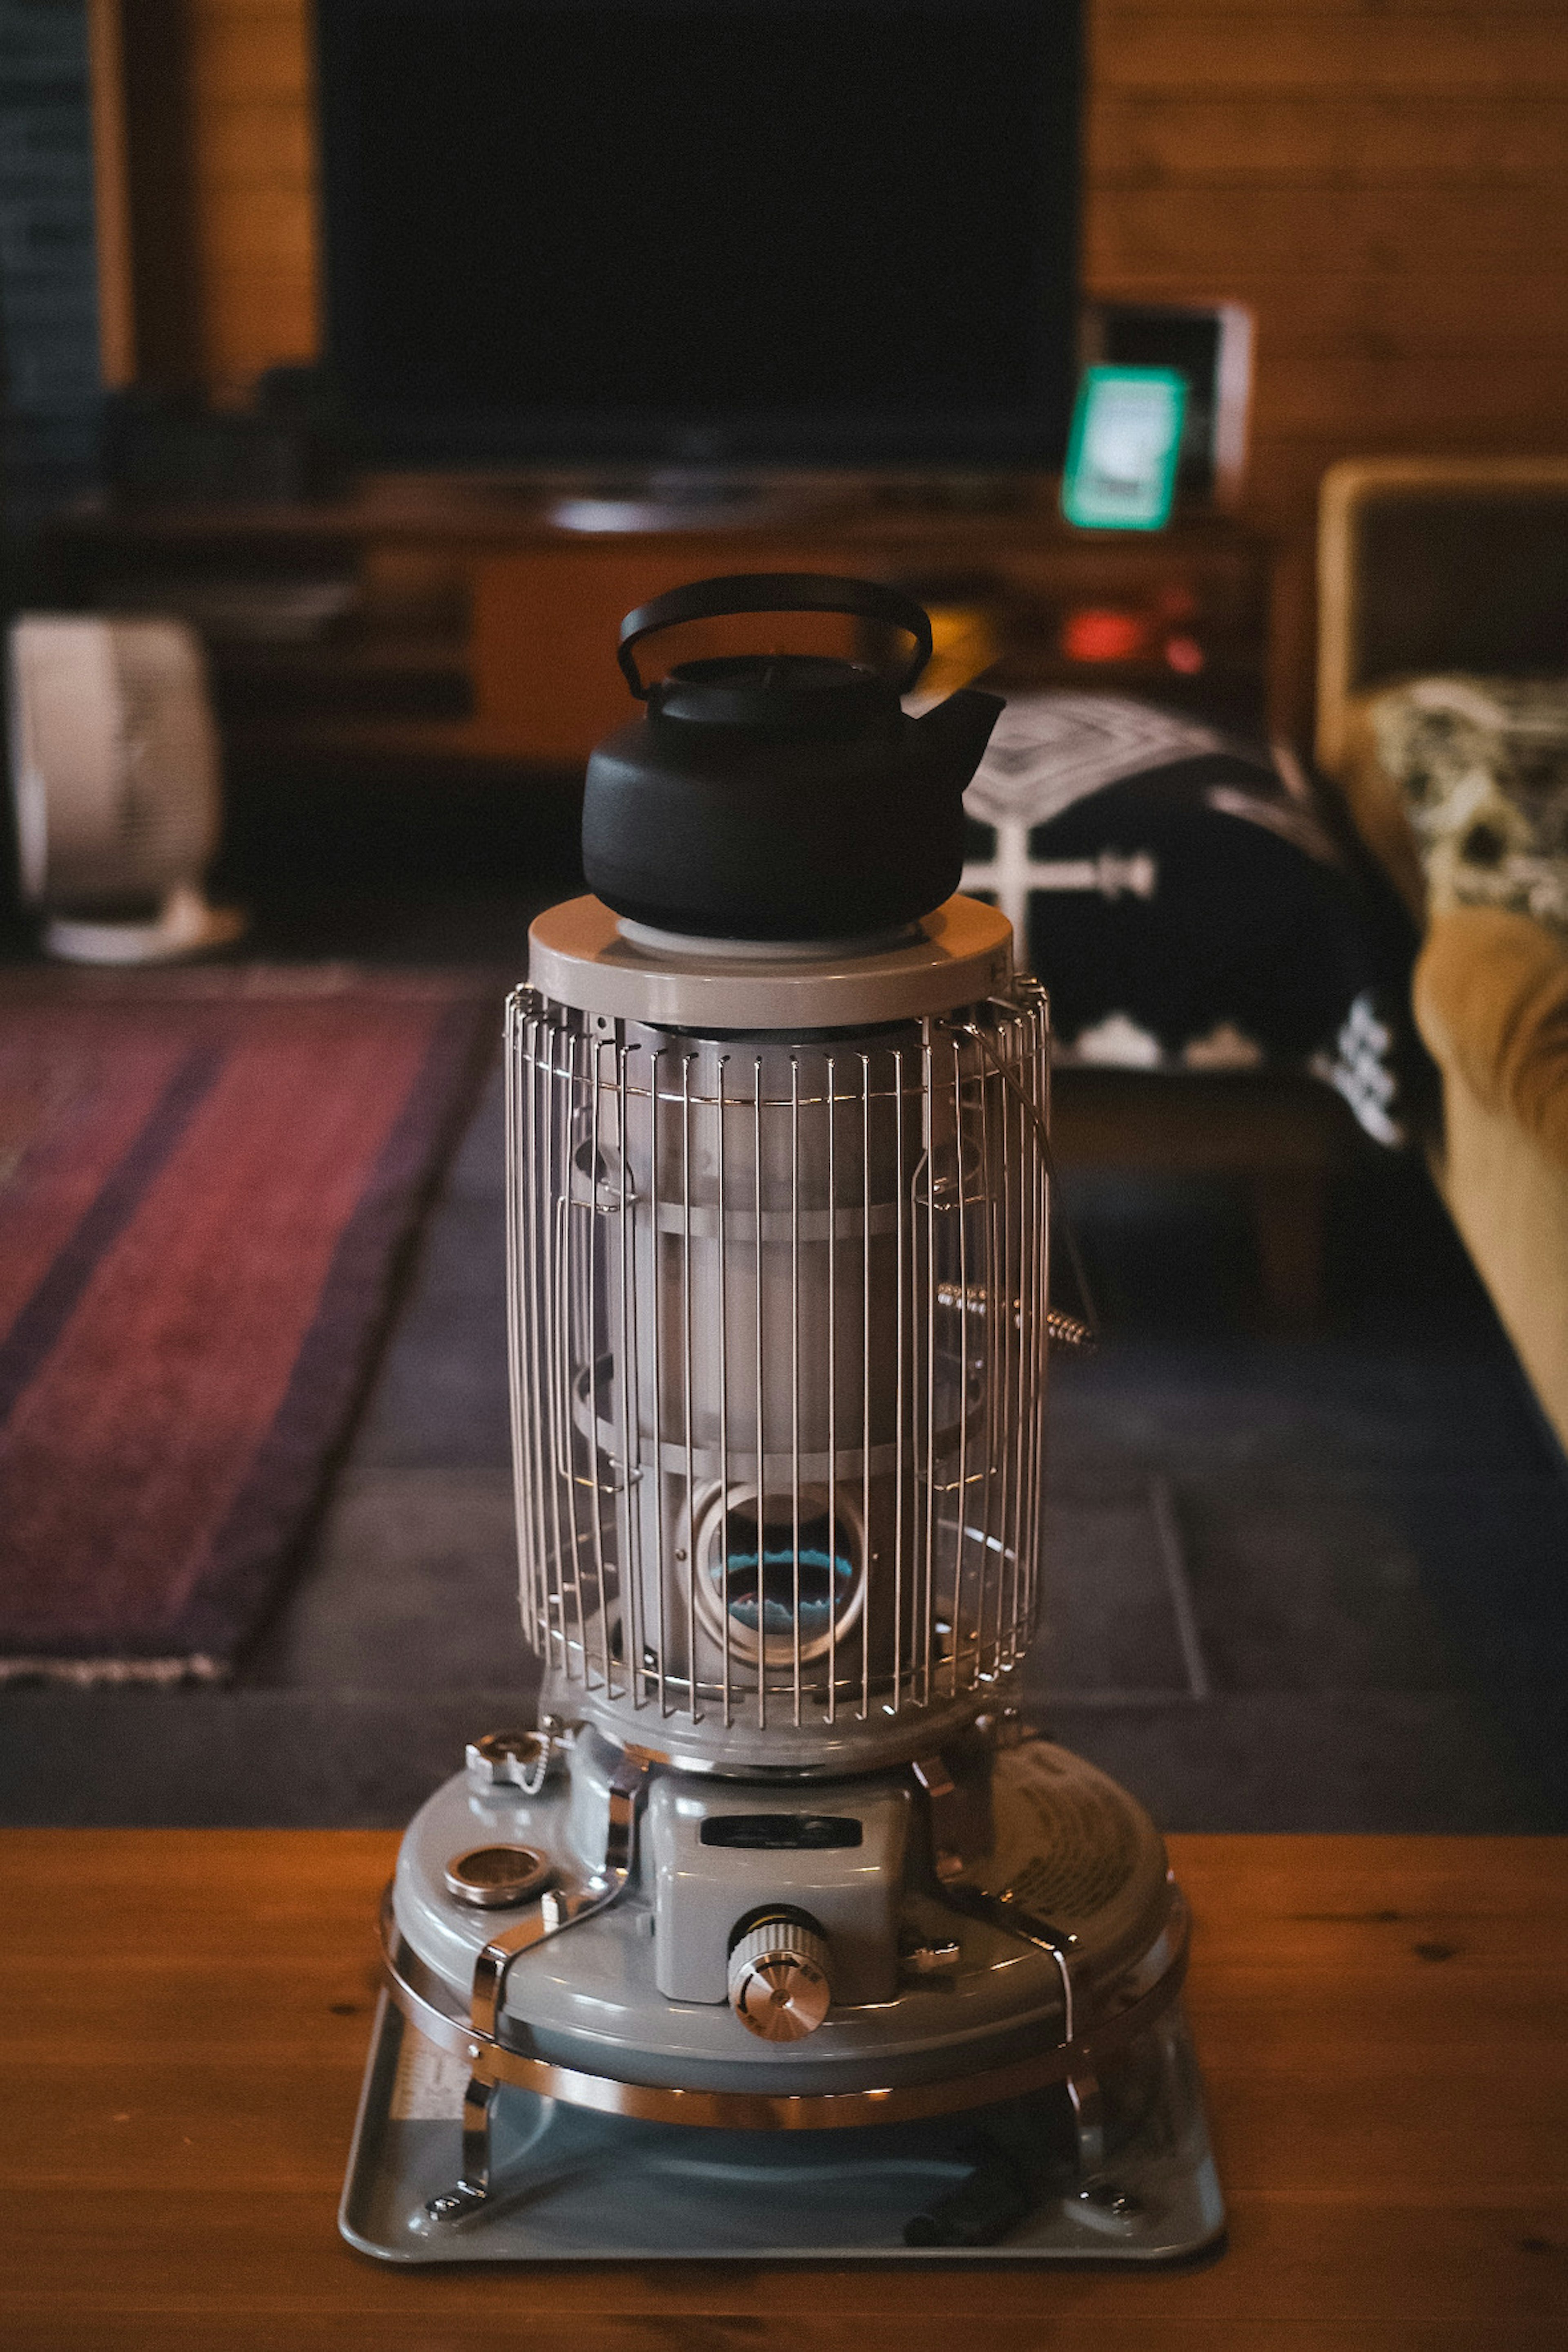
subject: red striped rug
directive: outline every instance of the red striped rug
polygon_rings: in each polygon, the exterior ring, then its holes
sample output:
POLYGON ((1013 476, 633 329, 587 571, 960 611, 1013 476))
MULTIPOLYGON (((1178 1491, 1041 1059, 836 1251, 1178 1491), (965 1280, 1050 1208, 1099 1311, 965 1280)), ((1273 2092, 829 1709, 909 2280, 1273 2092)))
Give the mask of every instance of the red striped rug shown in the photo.
POLYGON ((497 1024, 497 989, 486 977, 251 969, 126 977, 16 971, 0 979, 0 1678, 41 1673, 77 1680, 221 1678, 273 1598, 363 1387, 387 1311, 395 1273, 475 1088, 497 1024))

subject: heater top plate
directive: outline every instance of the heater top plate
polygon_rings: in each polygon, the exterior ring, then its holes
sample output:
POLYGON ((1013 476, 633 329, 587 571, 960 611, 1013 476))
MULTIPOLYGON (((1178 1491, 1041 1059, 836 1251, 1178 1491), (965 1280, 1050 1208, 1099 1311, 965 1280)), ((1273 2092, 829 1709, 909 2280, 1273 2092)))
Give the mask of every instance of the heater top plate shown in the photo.
POLYGON ((844 1027, 864 1028, 936 1014, 1011 992, 1014 937, 1009 920, 997 908, 955 894, 896 942, 792 944, 764 954, 752 942, 669 940, 659 944, 644 926, 625 927, 612 910, 591 895, 561 903, 536 919, 531 929, 530 982, 545 997, 592 1015, 711 1034, 714 1030, 804 1033, 844 1027))

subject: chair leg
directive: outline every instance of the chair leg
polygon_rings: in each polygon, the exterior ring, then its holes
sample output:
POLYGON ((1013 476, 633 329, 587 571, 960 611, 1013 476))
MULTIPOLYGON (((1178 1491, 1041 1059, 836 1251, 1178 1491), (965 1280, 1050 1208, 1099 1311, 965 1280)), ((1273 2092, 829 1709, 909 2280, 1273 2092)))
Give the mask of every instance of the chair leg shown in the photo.
POLYGON ((1324 1171, 1310 1170, 1256 1175, 1250 1181, 1251 1210, 1263 1290, 1270 1321, 1286 1328, 1310 1329, 1321 1322, 1323 1307, 1324 1235, 1328 1186, 1324 1171))

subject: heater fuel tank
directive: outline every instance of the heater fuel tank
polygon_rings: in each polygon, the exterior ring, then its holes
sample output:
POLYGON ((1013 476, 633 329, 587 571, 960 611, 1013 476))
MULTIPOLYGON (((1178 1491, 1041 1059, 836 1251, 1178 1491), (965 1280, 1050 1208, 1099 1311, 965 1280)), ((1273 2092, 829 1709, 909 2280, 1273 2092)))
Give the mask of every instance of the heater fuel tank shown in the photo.
MULTIPOLYGON (((646 1792, 632 1880, 613 1907, 521 1953, 506 1978, 507 2034, 548 2063, 601 2078, 699 2092, 813 2095, 968 2077, 1055 2048, 1064 2041, 1063 1978, 1057 1959, 1005 1924, 955 1908, 935 1878, 918 1780, 910 1771, 868 1774, 856 1786, 710 1778, 654 1768, 646 1792), (726 1998, 730 1938, 752 1918, 784 1911, 811 1920, 825 1943, 833 2001, 818 2027, 801 2040, 769 2042, 744 2028, 726 1998), (861 1847, 702 1847, 701 1822, 781 1817, 865 1824, 861 1847), (714 1865, 710 1885, 671 1876, 671 1826, 698 1832, 683 1860, 714 1865), (856 1893, 848 1868, 858 1858, 869 1883, 856 1893), (683 1977, 680 1992, 664 1989, 671 1964, 683 1977), (694 1921, 676 1920, 672 1898, 692 1908, 694 1921)), ((1161 1983, 1179 1983, 1184 1919, 1158 1832, 1138 1803, 1093 1767, 1044 1739, 998 1750, 983 1767, 986 1851, 975 1859, 973 1882, 999 1897, 1009 1889, 1070 1943, 1079 2025, 1112 2017, 1161 1983)), ((538 1906, 533 1897, 504 1915, 454 1899, 445 1874, 454 1854, 483 1843, 521 1843, 549 1858, 560 1890, 585 1884, 584 1786, 605 1791, 617 1753, 593 1731, 578 1734, 569 1769, 534 1794, 455 1779, 426 1801, 405 1837, 394 1892, 395 1924, 412 1969, 462 2019, 483 1946, 538 1906)))

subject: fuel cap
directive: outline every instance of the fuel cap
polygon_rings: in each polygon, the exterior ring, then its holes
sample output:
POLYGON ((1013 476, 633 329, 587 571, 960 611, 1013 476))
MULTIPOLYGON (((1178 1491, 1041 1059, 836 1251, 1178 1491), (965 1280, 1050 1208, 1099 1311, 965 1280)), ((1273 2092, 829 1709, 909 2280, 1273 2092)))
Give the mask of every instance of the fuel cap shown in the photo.
POLYGON ((828 1944, 821 1933, 793 1916, 757 1920, 738 1940, 731 1956, 728 1975, 729 2000, 739 2020, 756 2036, 773 2042, 791 2042, 802 2039, 820 2026, 831 2003, 828 1944))
POLYGON ((510 1907, 530 1899, 546 1886, 553 1874, 548 1859, 537 1850, 521 1843, 495 1843, 468 1850, 453 1857, 443 1873, 447 1891, 458 1901, 483 1909, 510 1907))

